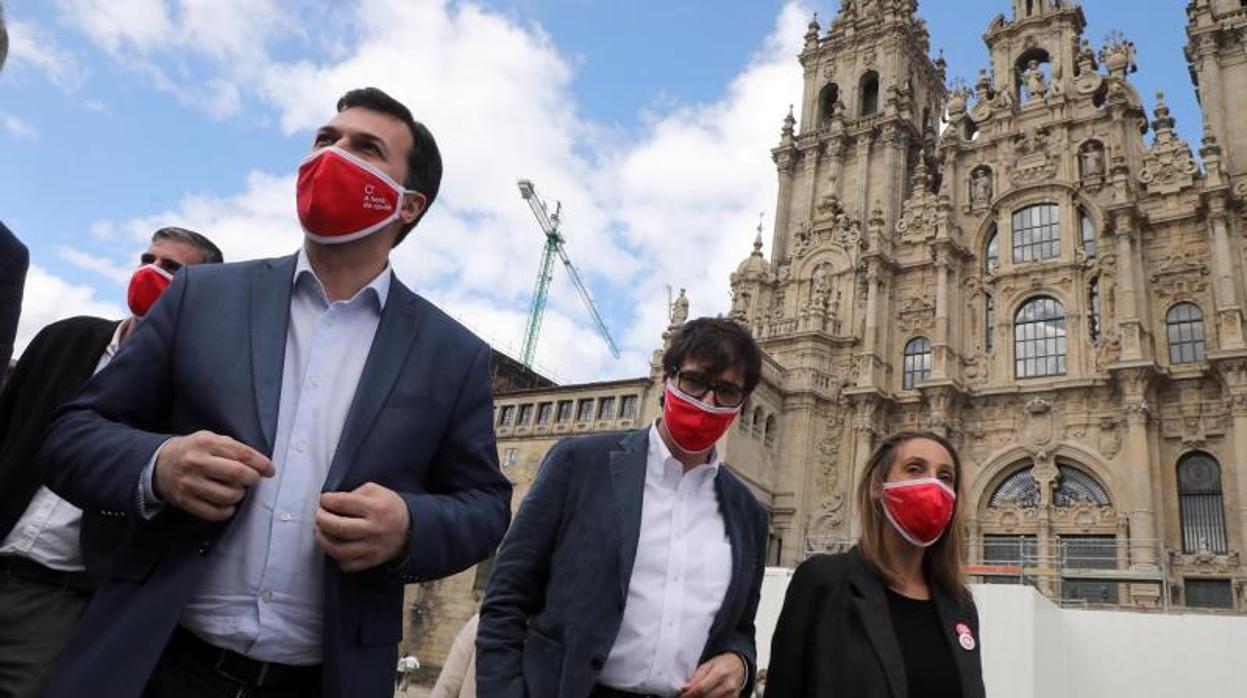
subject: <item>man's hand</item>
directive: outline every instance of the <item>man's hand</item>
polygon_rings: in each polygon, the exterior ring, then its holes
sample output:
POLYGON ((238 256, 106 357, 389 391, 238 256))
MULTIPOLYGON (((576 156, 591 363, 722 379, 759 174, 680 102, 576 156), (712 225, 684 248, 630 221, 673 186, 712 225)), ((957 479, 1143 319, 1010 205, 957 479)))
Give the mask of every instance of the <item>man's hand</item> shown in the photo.
POLYGON ((173 437, 165 443, 158 454, 152 478, 153 489, 160 499, 205 521, 222 521, 230 518, 249 487, 255 486, 261 477, 271 477, 276 470, 268 458, 252 448, 229 437, 201 430, 189 436, 173 437))
POLYGON ((336 560, 342 572, 357 572, 372 568, 397 558, 406 548, 409 523, 409 512, 405 501, 394 491, 369 481, 351 492, 327 492, 322 494, 319 508, 315 516, 315 539, 325 553, 336 560))
POLYGON ((686 683, 679 694, 679 698, 736 698, 741 694, 747 675, 747 668, 741 657, 732 651, 713 657, 699 667, 694 674, 686 683))

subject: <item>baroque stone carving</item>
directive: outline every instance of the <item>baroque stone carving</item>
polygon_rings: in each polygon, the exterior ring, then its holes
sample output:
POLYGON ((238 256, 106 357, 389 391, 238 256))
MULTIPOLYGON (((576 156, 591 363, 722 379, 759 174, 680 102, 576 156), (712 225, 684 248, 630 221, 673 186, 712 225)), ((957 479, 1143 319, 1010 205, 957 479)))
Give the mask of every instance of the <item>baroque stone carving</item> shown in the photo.
POLYGON ((1164 94, 1158 91, 1155 118, 1152 125, 1156 132, 1155 142, 1145 156, 1142 169, 1138 177, 1150 193, 1168 194, 1175 193, 1192 186, 1199 169, 1188 144, 1176 134, 1174 130, 1176 123, 1164 101, 1164 94))

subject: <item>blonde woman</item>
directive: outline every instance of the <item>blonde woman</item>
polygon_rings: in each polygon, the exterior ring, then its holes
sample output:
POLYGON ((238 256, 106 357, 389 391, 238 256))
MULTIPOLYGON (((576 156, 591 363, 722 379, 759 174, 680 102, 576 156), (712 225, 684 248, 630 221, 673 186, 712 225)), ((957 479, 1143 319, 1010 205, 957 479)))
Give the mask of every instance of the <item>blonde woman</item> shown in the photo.
POLYGON ((902 432, 882 441, 868 460, 858 488, 857 501, 861 530, 859 544, 844 554, 816 556, 799 565, 791 582, 773 639, 767 686, 767 698, 983 698, 978 613, 962 576, 961 465, 956 449, 943 437, 929 432, 902 432))

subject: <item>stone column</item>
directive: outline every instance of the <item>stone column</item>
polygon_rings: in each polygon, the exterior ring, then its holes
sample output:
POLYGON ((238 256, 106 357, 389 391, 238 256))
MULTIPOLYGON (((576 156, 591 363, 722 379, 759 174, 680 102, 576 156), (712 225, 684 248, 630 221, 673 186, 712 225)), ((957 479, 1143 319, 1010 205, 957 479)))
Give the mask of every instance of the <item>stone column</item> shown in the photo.
MULTIPOLYGON (((904 131, 898 123, 888 124, 884 137, 885 157, 885 166, 889 178, 886 216, 889 225, 893 227, 899 219, 904 199, 904 183, 906 176, 906 167, 907 155, 905 151, 906 139, 904 131)), ((867 200, 863 194, 861 201, 861 211, 865 212, 867 200)))
POLYGON ((775 159, 778 170, 778 191, 772 247, 772 261, 777 265, 787 258, 787 247, 789 236, 790 215, 792 200, 791 193, 792 189, 794 164, 792 154, 786 151, 778 153, 775 159))
POLYGON ((874 447, 874 439, 877 429, 877 418, 881 403, 878 396, 872 393, 861 393, 853 397, 854 413, 854 445, 853 468, 847 489, 848 493, 848 515, 851 539, 857 539, 861 535, 860 514, 857 510, 856 492, 868 461, 874 447))
MULTIPOLYGON (((1122 406, 1126 427, 1122 459, 1128 470, 1127 484, 1129 501, 1125 503, 1130 529, 1130 570, 1154 572, 1158 569, 1157 550, 1159 541, 1153 489, 1153 467, 1151 450, 1149 444, 1149 428, 1152 412, 1147 397, 1154 374, 1151 367, 1124 368, 1115 373, 1121 389, 1122 406)), ((1155 606, 1159 600, 1160 589, 1152 585, 1131 585, 1131 595, 1136 605, 1155 606)))
POLYGON ((1113 215, 1114 227, 1117 243, 1117 265, 1118 269, 1117 290, 1117 305, 1118 323, 1121 333, 1121 361, 1145 359, 1144 343, 1145 331, 1142 325, 1138 300, 1137 282, 1139 265, 1136 259, 1134 216, 1130 211, 1118 211, 1113 215))
POLYGON ((1233 254, 1229 237, 1224 198, 1219 196, 1210 199, 1210 226, 1212 234, 1215 311, 1218 333, 1218 347, 1222 350, 1230 350, 1247 348, 1244 343, 1241 308, 1233 272, 1233 254))
MULTIPOLYGON (((1223 83, 1219 61, 1220 50, 1217 43, 1215 34, 1206 34, 1200 37, 1196 50, 1201 67, 1199 78, 1201 97, 1205 104, 1205 112, 1215 135, 1221 144, 1231 143, 1225 120, 1224 97, 1222 90, 1223 83)), ((1226 171, 1233 171, 1233 150, 1226 147, 1222 158, 1226 171)))
POLYGON ((875 377, 876 371, 878 332, 878 321, 880 298, 880 278, 877 260, 871 260, 866 274, 867 278, 867 297, 865 313, 865 328, 862 347, 863 349, 859 366, 858 387, 876 387, 875 377))
MULTIPOLYGON (((1217 361, 1216 367, 1225 385, 1225 396, 1230 405, 1232 421, 1232 432, 1230 436, 1228 457, 1221 464, 1225 499, 1227 504, 1229 544, 1230 549, 1242 550, 1247 541, 1247 471, 1247 358, 1236 358, 1217 361)), ((1243 575, 1247 577, 1247 557, 1239 556, 1243 575)))
POLYGON ((867 215, 870 192, 870 162, 872 145, 871 141, 872 137, 868 132, 858 135, 857 144, 857 189, 856 208, 849 213, 859 218, 863 218, 867 215))
POLYGON ((949 266, 949 252, 947 247, 941 246, 936 251, 935 263, 937 275, 935 319, 935 327, 932 350, 933 354, 931 379, 946 379, 949 375, 948 367, 950 354, 949 347, 949 300, 952 290, 949 286, 950 271, 949 266))

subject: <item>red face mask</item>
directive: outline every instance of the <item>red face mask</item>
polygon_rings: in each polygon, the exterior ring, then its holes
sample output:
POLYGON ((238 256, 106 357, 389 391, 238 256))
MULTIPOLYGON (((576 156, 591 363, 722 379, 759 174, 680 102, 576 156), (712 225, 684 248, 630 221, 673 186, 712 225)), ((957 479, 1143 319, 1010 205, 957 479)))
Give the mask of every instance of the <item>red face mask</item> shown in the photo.
POLYGON ((307 238, 322 244, 336 244, 356 240, 381 230, 399 217, 403 195, 409 192, 378 168, 342 149, 330 146, 316 152, 306 158, 299 168, 297 187, 297 209, 299 218, 307 238))
POLYGON ((708 405, 680 391, 669 382, 666 387, 664 403, 663 421, 673 441, 683 450, 689 453, 700 453, 712 447, 725 433, 740 410, 740 406, 728 408, 708 405))
POLYGON ((157 264, 147 264, 136 270, 131 279, 128 291, 128 305, 135 317, 144 318, 158 298, 170 284, 173 278, 172 274, 157 264))
POLYGON ((944 533, 952 518, 956 496, 954 490, 945 483, 936 478, 916 479, 883 483, 883 509, 888 519, 901 536, 913 545, 925 548, 935 543, 944 533))

